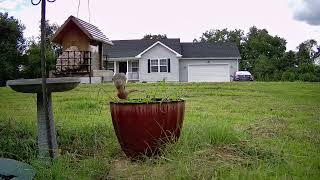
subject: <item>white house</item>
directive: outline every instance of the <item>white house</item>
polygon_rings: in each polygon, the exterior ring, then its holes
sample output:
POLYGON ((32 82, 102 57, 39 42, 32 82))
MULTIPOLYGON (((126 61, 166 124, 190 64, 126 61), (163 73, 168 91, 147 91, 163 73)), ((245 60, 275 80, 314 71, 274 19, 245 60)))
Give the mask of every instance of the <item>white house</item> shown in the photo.
POLYGON ((126 74, 129 80, 144 82, 151 82, 160 81, 164 79, 168 81, 193 82, 227 82, 232 80, 232 76, 239 68, 240 53, 236 45, 232 43, 181 43, 179 39, 173 39, 151 40, 141 39, 139 40, 120 40, 112 41, 113 46, 111 47, 104 48, 104 57, 105 67, 115 73, 121 72, 126 74))
POLYGON ((240 53, 236 45, 232 43, 182 43, 179 38, 173 39, 149 40, 148 39, 130 40, 121 40, 111 41, 95 26, 71 15, 52 37, 52 41, 63 46, 64 53, 57 58, 56 70, 52 72, 52 77, 69 76, 74 76, 81 77, 84 82, 99 82, 111 80, 112 74, 121 72, 126 74, 129 80, 133 81, 148 82, 154 82, 163 80, 179 82, 227 82, 232 80, 232 76, 239 68, 240 53))

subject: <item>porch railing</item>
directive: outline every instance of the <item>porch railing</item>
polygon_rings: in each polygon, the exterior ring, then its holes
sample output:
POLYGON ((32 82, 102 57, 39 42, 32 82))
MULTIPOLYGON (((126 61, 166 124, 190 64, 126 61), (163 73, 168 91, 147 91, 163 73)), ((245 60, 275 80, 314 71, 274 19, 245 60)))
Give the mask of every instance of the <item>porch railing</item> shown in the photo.
POLYGON ((139 73, 137 72, 127 72, 126 75, 129 81, 130 80, 139 80, 139 73))

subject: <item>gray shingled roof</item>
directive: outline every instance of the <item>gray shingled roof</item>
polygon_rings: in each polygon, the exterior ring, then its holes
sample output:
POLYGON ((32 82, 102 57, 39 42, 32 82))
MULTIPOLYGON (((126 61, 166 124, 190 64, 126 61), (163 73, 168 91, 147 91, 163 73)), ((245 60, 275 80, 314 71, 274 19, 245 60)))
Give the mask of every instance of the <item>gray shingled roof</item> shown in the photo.
MULTIPOLYGON (((182 58, 194 58, 223 57, 233 57, 240 58, 240 54, 237 46, 233 43, 180 43, 180 39, 165 39, 159 41, 161 42, 169 47, 178 53, 182 55, 182 58)), ((108 58, 132 57, 134 57, 139 54, 159 40, 147 40, 141 39, 139 40, 118 40, 112 41, 114 45, 110 47, 104 49, 104 54, 108 56, 108 58)))
POLYGON ((183 58, 192 58, 211 57, 236 57, 240 58, 240 54, 238 49, 236 45, 233 43, 205 43, 199 42, 201 43, 181 43, 182 55, 183 58))
POLYGON ((149 40, 141 39, 139 40, 112 40, 113 45, 112 47, 108 47, 104 49, 104 54, 106 54, 109 58, 130 57, 134 57, 136 56, 158 41, 162 42, 164 44, 172 49, 178 53, 181 54, 181 50, 180 39, 173 39, 153 40, 149 40))

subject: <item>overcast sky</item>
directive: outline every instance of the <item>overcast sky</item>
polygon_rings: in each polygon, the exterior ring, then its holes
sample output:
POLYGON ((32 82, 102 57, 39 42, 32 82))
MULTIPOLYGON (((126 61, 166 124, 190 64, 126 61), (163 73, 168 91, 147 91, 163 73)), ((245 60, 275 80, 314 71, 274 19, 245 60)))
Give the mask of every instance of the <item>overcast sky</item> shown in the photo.
MULTIPOLYGON (((270 34, 282 37, 287 40, 287 49, 294 51, 300 42, 312 38, 320 42, 320 0, 133 0, 89 0, 90 14, 90 22, 98 27, 110 40, 129 39, 140 39, 146 34, 166 34, 170 38, 181 38, 181 41, 186 42, 191 41, 195 38, 199 38, 205 30, 226 28, 233 29, 243 29, 247 34, 248 28, 254 25, 261 29, 266 28, 270 34)), ((39 32, 40 10, 40 6, 32 6, 30 0, 0 0, 0 12, 7 12, 11 15, 21 20, 26 27, 24 34, 27 37, 38 36, 39 32)), ((77 16, 79 0, 57 0, 53 3, 47 3, 47 19, 60 25, 71 15, 77 16)), ((89 22, 89 17, 88 0, 80 0, 80 5, 78 17, 89 22)))

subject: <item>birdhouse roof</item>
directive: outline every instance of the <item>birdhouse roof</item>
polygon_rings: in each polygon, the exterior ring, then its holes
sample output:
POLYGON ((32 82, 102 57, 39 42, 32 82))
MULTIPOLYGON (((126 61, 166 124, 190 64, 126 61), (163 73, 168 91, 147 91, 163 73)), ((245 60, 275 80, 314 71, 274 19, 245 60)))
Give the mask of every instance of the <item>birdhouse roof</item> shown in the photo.
POLYGON ((95 26, 91 24, 73 16, 70 16, 64 23, 56 32, 53 36, 52 38, 52 42, 60 43, 61 45, 61 38, 63 38, 64 31, 63 31, 67 26, 68 24, 73 23, 94 43, 101 42, 105 44, 113 45, 111 41, 102 33, 102 31, 95 26))

